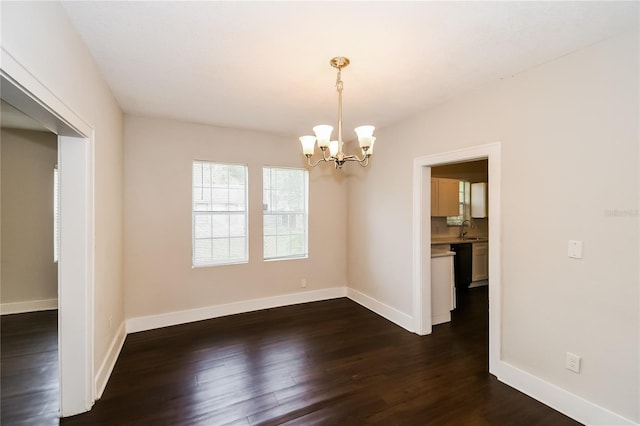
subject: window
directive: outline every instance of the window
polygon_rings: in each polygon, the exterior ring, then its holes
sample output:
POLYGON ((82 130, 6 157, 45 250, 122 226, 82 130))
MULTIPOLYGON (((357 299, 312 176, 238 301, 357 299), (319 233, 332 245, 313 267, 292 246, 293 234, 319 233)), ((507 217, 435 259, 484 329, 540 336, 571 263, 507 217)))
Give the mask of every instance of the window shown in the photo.
POLYGON ((308 171, 301 169, 263 167, 263 215, 264 255, 265 260, 304 258, 308 257, 308 171))
POLYGON ((451 216, 447 217, 447 225, 456 226, 460 226, 464 220, 471 220, 470 205, 470 182, 461 180, 459 183, 459 216, 451 216))
POLYGON ((226 164, 202 161, 193 161, 192 247, 193 267, 241 263, 248 262, 247 183, 247 165, 226 164))

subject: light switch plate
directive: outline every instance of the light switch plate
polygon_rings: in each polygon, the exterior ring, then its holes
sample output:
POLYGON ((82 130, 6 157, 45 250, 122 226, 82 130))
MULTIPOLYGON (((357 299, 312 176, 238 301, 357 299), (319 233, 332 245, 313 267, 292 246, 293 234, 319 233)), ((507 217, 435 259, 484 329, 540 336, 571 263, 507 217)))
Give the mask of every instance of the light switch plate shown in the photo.
POLYGON ((583 256, 582 252, 583 250, 583 245, 582 241, 578 240, 569 240, 568 249, 568 257, 570 258, 581 259, 583 256))

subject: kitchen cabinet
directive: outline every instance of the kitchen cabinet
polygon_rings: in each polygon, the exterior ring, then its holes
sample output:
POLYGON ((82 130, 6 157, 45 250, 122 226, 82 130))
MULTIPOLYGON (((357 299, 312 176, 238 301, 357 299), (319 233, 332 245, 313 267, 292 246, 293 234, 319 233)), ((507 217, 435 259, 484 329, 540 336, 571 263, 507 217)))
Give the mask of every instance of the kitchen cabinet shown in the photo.
POLYGON ((439 217, 454 216, 459 216, 459 180, 455 179, 441 178, 431 178, 431 216, 439 217))
POLYGON ((443 251, 433 250, 431 256, 431 307, 432 325, 435 325, 451 321, 451 312, 455 307, 454 264, 453 266, 454 253, 450 251, 443 251))
POLYGON ((487 193, 487 183, 485 182, 471 184, 471 218, 487 218, 487 200, 488 202, 487 193))
POLYGON ((485 243, 477 243, 473 244, 472 253, 472 281, 477 281, 484 280, 488 279, 488 243, 484 242, 485 243))

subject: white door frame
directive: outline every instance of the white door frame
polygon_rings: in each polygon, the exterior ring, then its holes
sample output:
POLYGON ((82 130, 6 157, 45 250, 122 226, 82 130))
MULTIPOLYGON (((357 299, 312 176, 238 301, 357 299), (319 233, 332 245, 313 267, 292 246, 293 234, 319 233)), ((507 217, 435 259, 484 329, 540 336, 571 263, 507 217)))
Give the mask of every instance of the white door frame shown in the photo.
POLYGON ((60 213, 61 219, 58 273, 58 322, 60 401, 60 413, 63 418, 90 410, 95 400, 94 378, 94 327, 93 323, 94 299, 94 132, 92 127, 85 122, 2 47, 0 51, 0 74, 2 87, 2 98, 41 123, 58 136, 58 156, 60 179, 60 213))
POLYGON ((430 334, 432 330, 431 309, 431 255, 430 251, 431 239, 431 188, 430 183, 431 167, 438 165, 488 159, 489 225, 489 240, 491 245, 489 253, 489 372, 496 374, 498 362, 501 358, 501 248, 500 196, 501 182, 501 144, 497 142, 458 150, 415 158, 413 164, 413 313, 415 333, 422 335, 430 334))

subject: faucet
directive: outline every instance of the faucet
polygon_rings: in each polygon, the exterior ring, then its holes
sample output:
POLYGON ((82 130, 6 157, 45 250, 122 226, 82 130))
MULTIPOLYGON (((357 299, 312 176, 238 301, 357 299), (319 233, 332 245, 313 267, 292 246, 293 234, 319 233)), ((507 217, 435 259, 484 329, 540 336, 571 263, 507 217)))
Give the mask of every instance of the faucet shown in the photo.
POLYGON ((460 239, 464 239, 464 238, 467 233, 467 232, 464 231, 465 222, 468 223, 469 227, 473 227, 473 225, 471 221, 469 220, 463 220, 460 226, 460 230, 459 237, 460 239))

